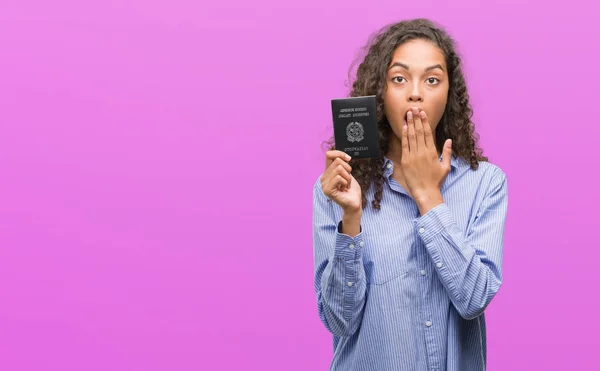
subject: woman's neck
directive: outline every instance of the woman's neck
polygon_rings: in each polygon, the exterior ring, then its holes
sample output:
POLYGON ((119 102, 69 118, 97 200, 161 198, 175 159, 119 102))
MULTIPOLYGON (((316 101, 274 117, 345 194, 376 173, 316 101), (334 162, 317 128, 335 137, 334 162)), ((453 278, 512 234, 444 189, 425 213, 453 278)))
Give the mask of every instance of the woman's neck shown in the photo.
POLYGON ((385 156, 393 162, 395 169, 399 167, 401 162, 402 156, 402 151, 401 142, 398 137, 392 136, 388 143, 388 150, 385 156))
POLYGON ((389 140, 388 150, 385 156, 392 162, 394 166, 394 170, 392 176, 393 179, 404 187, 407 185, 404 181, 404 177, 401 166, 400 167, 402 156, 402 149, 400 140, 394 136, 389 140))

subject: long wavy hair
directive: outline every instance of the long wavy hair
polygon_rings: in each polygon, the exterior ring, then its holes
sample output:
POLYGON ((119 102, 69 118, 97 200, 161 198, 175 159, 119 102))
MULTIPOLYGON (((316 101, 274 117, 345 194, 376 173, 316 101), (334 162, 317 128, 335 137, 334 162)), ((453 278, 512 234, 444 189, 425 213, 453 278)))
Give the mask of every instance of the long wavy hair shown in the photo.
MULTIPOLYGON (((349 96, 353 97, 371 95, 375 95, 377 103, 377 117, 379 133, 379 141, 382 157, 374 159, 351 159, 352 174, 360 185, 362 190, 362 204, 364 209, 367 205, 366 193, 371 186, 375 186, 374 197, 371 203, 375 209, 380 209, 383 191, 384 179, 383 173, 384 155, 388 153, 390 136, 394 135, 383 109, 383 98, 386 87, 387 69, 396 48, 409 40, 422 39, 432 42, 439 47, 444 54, 449 76, 449 89, 446 107, 435 133, 436 146, 439 150, 448 138, 452 139, 452 154, 467 161, 472 169, 476 170, 480 161, 487 161, 477 143, 479 138, 472 122, 472 110, 461 65, 461 59, 457 53, 454 40, 440 27, 428 19, 413 19, 385 26, 373 35, 363 50, 367 52, 357 69, 349 96)), ((335 149, 334 139, 332 136, 327 143, 330 149, 335 149)))

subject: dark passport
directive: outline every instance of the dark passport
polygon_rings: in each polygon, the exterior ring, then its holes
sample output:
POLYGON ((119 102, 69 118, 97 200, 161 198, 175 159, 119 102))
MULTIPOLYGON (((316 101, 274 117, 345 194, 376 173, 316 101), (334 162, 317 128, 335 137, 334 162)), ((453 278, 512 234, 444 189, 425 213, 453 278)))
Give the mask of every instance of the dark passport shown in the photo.
POLYGON ((379 140, 376 111, 376 97, 374 96, 368 96, 332 99, 331 101, 333 118, 334 132, 335 148, 348 154, 353 158, 378 158, 380 155, 379 140))

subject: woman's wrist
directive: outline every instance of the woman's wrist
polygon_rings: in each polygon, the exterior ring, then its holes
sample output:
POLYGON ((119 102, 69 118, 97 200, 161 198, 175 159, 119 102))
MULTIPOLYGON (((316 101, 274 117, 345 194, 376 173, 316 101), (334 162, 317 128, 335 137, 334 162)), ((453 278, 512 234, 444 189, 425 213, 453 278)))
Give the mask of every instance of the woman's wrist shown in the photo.
POLYGON ((361 218, 362 214, 362 210, 344 210, 342 218, 342 232, 353 237, 354 237, 360 233, 361 218))

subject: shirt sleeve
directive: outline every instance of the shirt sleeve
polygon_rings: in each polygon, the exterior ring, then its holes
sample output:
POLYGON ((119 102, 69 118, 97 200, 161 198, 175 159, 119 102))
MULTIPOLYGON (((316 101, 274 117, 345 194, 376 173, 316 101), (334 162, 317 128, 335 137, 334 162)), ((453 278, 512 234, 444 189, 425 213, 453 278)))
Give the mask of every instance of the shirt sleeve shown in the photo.
POLYGON ((358 328, 362 319, 366 294, 366 284, 362 254, 365 243, 362 228, 357 236, 353 237, 342 233, 340 216, 339 206, 327 198, 322 191, 320 182, 316 182, 313 191, 313 243, 314 265, 314 284, 317 300, 319 317, 328 331, 337 336, 351 336, 358 328))
POLYGON ((508 197, 506 176, 499 168, 490 184, 473 222, 467 233, 459 228, 447 204, 438 205, 415 221, 416 228, 429 253, 439 277, 457 311, 464 319, 473 319, 481 315, 498 291, 502 283, 502 265, 503 243, 508 197))

